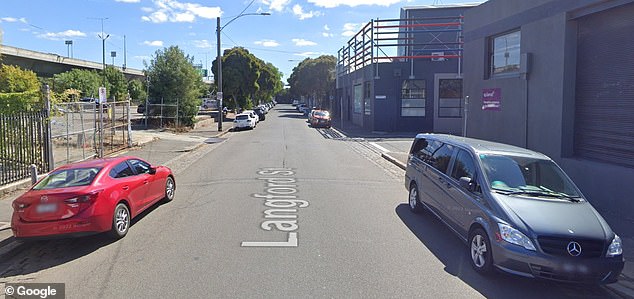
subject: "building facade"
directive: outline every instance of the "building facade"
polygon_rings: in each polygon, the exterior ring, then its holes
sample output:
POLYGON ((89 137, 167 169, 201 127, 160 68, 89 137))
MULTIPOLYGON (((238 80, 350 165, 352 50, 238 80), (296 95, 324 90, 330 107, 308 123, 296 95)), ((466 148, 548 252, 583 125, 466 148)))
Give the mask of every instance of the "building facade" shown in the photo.
POLYGON ((634 185, 630 182, 634 177, 634 54, 634 0, 491 0, 465 12, 464 27, 464 95, 469 97, 466 136, 512 144, 545 153, 557 161, 579 186, 601 212, 628 213, 634 210, 634 185))
POLYGON ((372 131, 397 132, 437 132, 461 134, 463 124, 462 79, 461 70, 463 13, 474 5, 452 5, 450 6, 419 6, 401 8, 400 19, 380 20, 373 20, 363 27, 338 53, 337 76, 337 91, 334 108, 336 116, 372 131))

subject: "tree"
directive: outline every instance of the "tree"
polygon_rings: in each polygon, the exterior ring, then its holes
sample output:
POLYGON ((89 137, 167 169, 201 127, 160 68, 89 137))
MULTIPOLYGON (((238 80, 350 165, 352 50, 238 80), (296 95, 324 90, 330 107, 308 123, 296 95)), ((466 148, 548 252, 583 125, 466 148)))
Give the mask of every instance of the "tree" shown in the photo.
POLYGON ((147 95, 146 88, 145 84, 139 80, 133 79, 128 82, 128 91, 130 95, 132 102, 133 100, 136 104, 143 103, 147 99, 147 95))
MULTIPOLYGON (((225 51, 222 57, 223 65, 223 87, 224 99, 228 107, 235 108, 235 107, 250 108, 256 103, 269 101, 272 97, 283 89, 282 75, 277 67, 258 58, 244 48, 239 47, 235 47, 225 51)), ((217 67, 217 60, 212 61, 212 71, 215 78, 218 78, 217 67)), ((217 85, 211 88, 217 89, 217 85)))
MULTIPOLYGON (((260 74, 257 58, 244 48, 240 47, 235 47, 225 51, 222 57, 223 71, 223 87, 224 99, 231 100, 226 106, 233 108, 240 107, 250 109, 253 105, 252 100, 259 88, 258 81, 260 74)), ((216 79, 217 77, 217 60, 212 61, 212 70, 216 79)))
POLYGON ((35 73, 29 70, 24 70, 16 66, 4 65, 0 65, 0 113, 13 113, 42 108, 40 88, 40 85, 35 73))
POLYGON ((52 88, 55 93, 61 94, 65 92, 66 90, 71 89, 79 90, 81 93, 81 97, 90 97, 94 98, 98 97, 98 89, 101 85, 102 79, 100 75, 96 71, 92 70, 72 69, 72 70, 62 73, 54 75, 52 88))
POLYGON ((150 77, 149 98, 149 102, 155 104, 163 102, 165 104, 178 104, 179 117, 182 123, 186 125, 193 125, 194 119, 198 111, 199 104, 199 99, 202 95, 201 91, 205 88, 201 75, 193 66, 193 57, 184 54, 184 52, 176 46, 171 46, 160 50, 156 51, 146 71, 146 75, 150 77))
POLYGON ((335 74, 336 58, 331 55, 323 55, 315 59, 308 58, 299 63, 293 70, 293 71, 287 82, 291 85, 291 93, 307 97, 313 99, 313 103, 322 106, 327 106, 327 97, 335 90, 335 74))
POLYGON ((283 88, 283 82, 281 81, 282 73, 274 65, 270 63, 266 63, 258 59, 259 61, 260 75, 257 82, 259 87, 256 97, 264 102, 268 102, 276 94, 280 92, 283 88))
POLYGON ((127 100, 127 81, 123 73, 116 68, 110 66, 106 66, 105 73, 107 84, 106 89, 109 99, 114 99, 120 101, 127 100))

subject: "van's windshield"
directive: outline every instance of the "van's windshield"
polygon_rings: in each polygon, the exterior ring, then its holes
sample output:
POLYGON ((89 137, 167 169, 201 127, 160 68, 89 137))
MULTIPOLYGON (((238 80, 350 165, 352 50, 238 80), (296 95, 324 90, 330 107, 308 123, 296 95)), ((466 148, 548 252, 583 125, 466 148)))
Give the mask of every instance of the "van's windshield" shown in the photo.
POLYGON ((539 159, 506 155, 487 155, 481 154, 480 158, 482 162, 487 182, 494 191, 498 191, 510 194, 527 194, 532 196, 545 197, 553 197, 576 198, 580 197, 573 184, 558 166, 552 160, 539 159))

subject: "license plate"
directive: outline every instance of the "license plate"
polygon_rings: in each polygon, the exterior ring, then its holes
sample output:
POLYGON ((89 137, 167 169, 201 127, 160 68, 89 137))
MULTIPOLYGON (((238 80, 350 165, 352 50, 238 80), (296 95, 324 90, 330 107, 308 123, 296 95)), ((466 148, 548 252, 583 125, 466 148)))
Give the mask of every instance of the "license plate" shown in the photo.
POLYGON ((49 213, 56 212, 57 210, 57 204, 52 203, 50 204, 39 204, 36 208, 36 212, 39 213, 49 213))

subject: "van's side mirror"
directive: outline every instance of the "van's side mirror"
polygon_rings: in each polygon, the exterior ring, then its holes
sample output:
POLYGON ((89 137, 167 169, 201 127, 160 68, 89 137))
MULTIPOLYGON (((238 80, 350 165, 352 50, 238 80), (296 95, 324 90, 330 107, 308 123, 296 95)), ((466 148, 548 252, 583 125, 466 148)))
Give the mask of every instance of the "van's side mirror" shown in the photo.
POLYGON ((472 179, 468 177, 460 177, 459 182, 460 186, 468 190, 473 191, 474 188, 473 187, 472 179))
POLYGON ((150 167, 150 168, 148 172, 148 173, 152 175, 156 174, 156 168, 154 167, 150 167))

